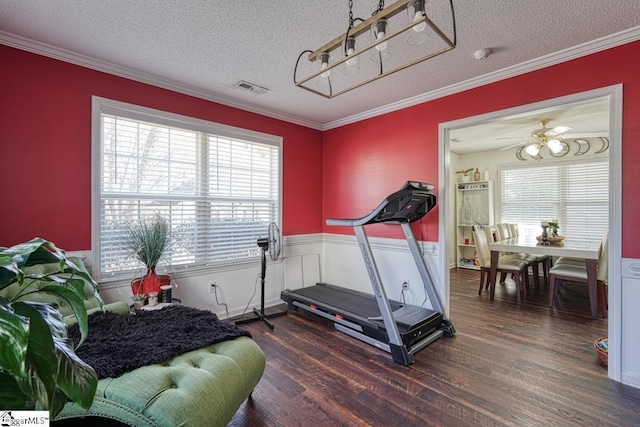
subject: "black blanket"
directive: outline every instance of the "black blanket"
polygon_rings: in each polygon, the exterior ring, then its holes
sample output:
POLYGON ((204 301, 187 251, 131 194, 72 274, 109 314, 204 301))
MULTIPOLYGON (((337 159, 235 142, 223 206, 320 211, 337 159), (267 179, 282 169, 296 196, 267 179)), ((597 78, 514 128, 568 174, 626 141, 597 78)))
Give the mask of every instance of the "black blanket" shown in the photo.
MULTIPOLYGON (((168 360, 182 353, 241 336, 251 337, 249 332, 226 322, 219 321, 216 315, 208 311, 181 306, 171 306, 159 310, 139 311, 134 315, 123 315, 110 312, 97 312, 89 315, 89 335, 86 341, 76 350, 76 354, 84 361, 95 369, 100 379, 110 377, 114 378, 140 367, 168 360)), ((77 346, 80 336, 77 325, 71 325, 68 330, 68 334, 77 346)))

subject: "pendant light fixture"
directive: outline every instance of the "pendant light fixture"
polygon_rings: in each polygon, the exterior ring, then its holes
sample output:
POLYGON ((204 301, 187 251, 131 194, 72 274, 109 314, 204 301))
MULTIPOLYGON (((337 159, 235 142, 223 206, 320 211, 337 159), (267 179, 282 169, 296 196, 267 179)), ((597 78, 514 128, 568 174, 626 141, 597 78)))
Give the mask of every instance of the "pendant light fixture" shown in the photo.
MULTIPOLYGON (((332 98, 453 49, 456 45, 456 33, 453 0, 429 3, 425 0, 398 0, 386 8, 383 1, 379 1, 377 8, 369 19, 353 18, 353 0, 349 0, 349 25, 347 31, 314 51, 308 50, 301 53, 296 63, 294 71, 294 82, 297 86, 327 98, 332 98), (426 6, 450 4, 445 16, 451 19, 452 40, 430 18, 426 6), (304 53, 309 53, 307 58, 303 60, 304 53)), ((442 16, 441 10, 437 16, 442 16)))

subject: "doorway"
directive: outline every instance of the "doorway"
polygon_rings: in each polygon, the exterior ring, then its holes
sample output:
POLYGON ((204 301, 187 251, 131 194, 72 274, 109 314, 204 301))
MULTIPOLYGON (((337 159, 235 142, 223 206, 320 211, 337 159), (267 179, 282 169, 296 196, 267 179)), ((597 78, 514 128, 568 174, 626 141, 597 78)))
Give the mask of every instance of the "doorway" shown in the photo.
POLYGON ((609 135, 609 233, 610 238, 609 253, 609 361, 608 374, 610 378, 620 381, 621 367, 621 283, 620 269, 621 261, 621 140, 622 120, 622 85, 616 85, 571 95, 448 122, 439 124, 439 195, 441 208, 439 218, 439 236, 440 248, 439 283, 444 284, 446 312, 449 312, 450 290, 450 275, 453 231, 457 214, 453 207, 455 199, 455 182, 452 171, 452 144, 456 143, 451 135, 458 130, 484 125, 488 126, 512 120, 520 122, 565 108, 574 107, 596 102, 606 101, 609 115, 608 125, 609 135))

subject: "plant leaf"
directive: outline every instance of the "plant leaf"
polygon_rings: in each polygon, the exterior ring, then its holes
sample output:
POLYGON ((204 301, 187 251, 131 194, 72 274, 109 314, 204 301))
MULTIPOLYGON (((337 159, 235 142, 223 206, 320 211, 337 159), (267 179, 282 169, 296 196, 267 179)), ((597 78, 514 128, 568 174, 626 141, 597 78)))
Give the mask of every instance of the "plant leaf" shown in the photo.
POLYGON ((55 391, 58 366, 53 340, 52 333, 67 333, 62 317, 58 311, 50 305, 30 302, 14 302, 13 306, 17 314, 30 318, 28 346, 25 359, 26 375, 25 379, 17 378, 17 382, 24 393, 42 403, 45 409, 49 409, 55 391))
POLYGON ((91 288, 101 307, 105 305, 98 294, 98 285, 89 274, 83 264, 77 265, 65 257, 64 251, 56 247, 54 243, 38 238, 9 248, 0 247, 0 290, 16 282, 21 290, 13 297, 14 301, 0 297, 0 408, 34 408, 36 403, 50 411, 52 418, 59 413, 67 401, 68 396, 86 409, 91 405, 97 385, 97 374, 74 353, 72 341, 67 338, 66 326, 60 313, 54 305, 15 300, 23 298, 34 291, 29 286, 33 280, 53 283, 37 291, 56 295, 62 301, 68 304, 79 323, 82 343, 88 334, 88 324, 84 298, 91 288), (57 262, 60 271, 51 274, 25 274, 24 267, 57 262))
MULTIPOLYGON (((48 285, 38 291, 54 295, 66 303, 72 311, 76 318, 81 336, 78 346, 80 346, 85 340, 88 334, 88 320, 87 311, 84 302, 84 294, 79 292, 77 288, 71 287, 67 287, 56 285, 48 285)), ((59 337, 66 336, 66 327, 62 332, 64 334, 57 333, 54 337, 59 337)), ((80 281, 83 289, 85 288, 81 280, 80 281)))
POLYGON ((0 353, 0 371, 5 371, 13 375, 23 377, 26 375, 24 361, 26 356, 28 344, 29 324, 29 319, 14 312, 11 302, 0 296, 0 347, 2 350, 0 353))
POLYGON ((4 410, 12 409, 13 410, 24 410, 33 409, 35 402, 22 392, 15 378, 10 374, 6 372, 0 371, 0 407, 4 410))
POLYGON ((28 242, 22 243, 8 248, 0 247, 0 290, 15 282, 22 283, 22 267, 53 262, 61 262, 65 259, 64 252, 56 247, 53 243, 40 238, 35 238, 28 242))
POLYGON ((56 348, 60 361, 58 377, 58 385, 64 393, 82 408, 87 409, 91 406, 97 386, 98 380, 97 375, 93 368, 80 359, 73 350, 73 341, 68 338, 54 338, 56 348))

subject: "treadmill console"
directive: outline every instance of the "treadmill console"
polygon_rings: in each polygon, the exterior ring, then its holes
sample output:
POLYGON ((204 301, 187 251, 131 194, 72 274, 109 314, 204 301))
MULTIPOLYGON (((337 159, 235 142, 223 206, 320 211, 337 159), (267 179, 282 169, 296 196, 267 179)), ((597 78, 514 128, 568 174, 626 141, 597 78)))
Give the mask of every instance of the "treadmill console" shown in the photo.
POLYGON ((367 224, 388 222, 399 223, 413 222, 420 219, 436 206, 436 197, 432 191, 434 186, 430 184, 416 181, 407 181, 400 190, 390 195, 372 212, 372 216, 367 223, 367 224))

